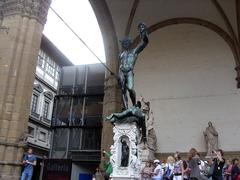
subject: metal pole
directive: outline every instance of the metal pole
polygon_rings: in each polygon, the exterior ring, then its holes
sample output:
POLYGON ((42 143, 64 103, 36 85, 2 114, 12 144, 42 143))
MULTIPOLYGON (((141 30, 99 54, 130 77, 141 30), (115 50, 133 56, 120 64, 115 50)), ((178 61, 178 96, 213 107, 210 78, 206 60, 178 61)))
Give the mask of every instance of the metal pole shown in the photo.
MULTIPOLYGON (((84 90, 84 94, 87 94, 87 87, 88 73, 89 69, 88 65, 85 65, 86 71, 85 70, 85 75, 84 90)), ((82 119, 83 125, 82 123, 83 127, 85 124, 84 120, 85 114, 85 110, 86 100, 86 96, 84 96, 83 101, 83 114, 82 112, 83 116, 82 114, 82 119)))
POLYGON ((53 148, 52 150, 53 146, 53 141, 54 133, 55 129, 53 129, 51 135, 50 144, 50 148, 49 157, 47 158, 52 158, 52 154, 53 148))
MULTIPOLYGON (((57 101, 58 101, 56 97, 56 94, 54 98, 54 104, 52 105, 56 107, 52 109, 52 114, 51 123, 51 127, 55 126, 56 124, 56 109, 58 108, 57 104, 58 105, 57 101), (55 117, 54 121, 54 125, 53 122, 53 117, 55 117)), ((52 158, 53 154, 52 156, 53 150, 53 141, 55 129, 50 128, 52 129, 50 144, 50 148, 49 157, 52 158)))
MULTIPOLYGON (((66 159, 68 158, 69 148, 70 134, 70 130, 71 130, 70 126, 72 126, 72 118, 73 102, 73 98, 75 97, 71 97, 70 107, 69 122, 69 126, 67 130, 68 130, 67 135, 67 144, 65 157, 66 159)), ((76 82, 76 78, 77 70, 76 70, 74 75, 74 79, 73 84, 72 91, 73 95, 75 92, 76 82)))
MULTIPOLYGON (((84 121, 85 116, 85 112, 86 100, 86 96, 84 96, 83 99, 82 115, 82 124, 80 125, 84 126, 85 124, 85 119, 84 121)), ((87 88, 88 72, 88 67, 89 69, 88 65, 85 65, 85 70, 86 68, 85 74, 84 89, 84 94, 88 93, 87 92, 87 88)), ((82 148, 82 144, 83 140, 82 142, 83 134, 83 129, 85 128, 81 128, 80 135, 80 143, 81 141, 80 146, 80 151, 82 148)))

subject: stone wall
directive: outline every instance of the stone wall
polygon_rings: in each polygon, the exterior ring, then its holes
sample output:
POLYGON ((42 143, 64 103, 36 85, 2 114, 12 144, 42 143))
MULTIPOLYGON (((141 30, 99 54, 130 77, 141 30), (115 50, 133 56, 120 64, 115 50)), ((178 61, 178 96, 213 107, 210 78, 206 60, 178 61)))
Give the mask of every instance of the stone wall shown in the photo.
POLYGON ((150 101, 154 114, 158 144, 158 153, 165 153, 178 151, 183 152, 188 152, 191 147, 195 147, 199 152, 206 152, 203 132, 207 125, 208 121, 212 121, 219 134, 219 146, 225 151, 239 151, 240 145, 235 140, 240 139, 240 135, 239 131, 240 127, 239 119, 240 115, 238 108, 240 105, 240 95, 239 91, 236 87, 234 66, 235 67, 234 57, 227 43, 218 35, 214 32, 204 27, 193 25, 172 25, 153 32, 150 36, 150 41, 149 45, 140 56, 136 64, 135 75, 135 87, 138 96, 143 95, 146 99, 150 101))

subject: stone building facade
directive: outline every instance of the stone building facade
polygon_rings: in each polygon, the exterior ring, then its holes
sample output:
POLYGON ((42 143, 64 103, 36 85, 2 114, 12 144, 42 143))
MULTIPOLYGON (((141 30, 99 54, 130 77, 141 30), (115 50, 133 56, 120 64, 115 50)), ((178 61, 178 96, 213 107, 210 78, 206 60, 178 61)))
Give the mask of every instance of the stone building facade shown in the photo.
POLYGON ((49 157, 50 146, 51 140, 51 124, 54 101, 54 98, 57 92, 59 85, 59 81, 61 74, 62 70, 62 66, 71 66, 73 65, 55 46, 47 37, 43 35, 37 60, 37 63, 35 75, 35 79, 33 85, 33 89, 30 108, 28 127, 28 133, 27 142, 28 146, 33 148, 34 153, 37 157, 37 165, 34 170, 33 179, 41 179, 42 171, 42 166, 41 166, 44 156, 49 157))

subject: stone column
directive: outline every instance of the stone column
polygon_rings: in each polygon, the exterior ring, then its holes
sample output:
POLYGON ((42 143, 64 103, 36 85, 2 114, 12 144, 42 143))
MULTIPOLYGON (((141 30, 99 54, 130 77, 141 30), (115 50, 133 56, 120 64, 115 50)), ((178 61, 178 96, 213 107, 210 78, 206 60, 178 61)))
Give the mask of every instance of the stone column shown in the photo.
POLYGON ((33 81, 34 81, 35 71, 42 33, 43 27, 45 23, 48 10, 51 0, 6 0, 0 3, 0 74, 0 151, 0 179, 9 180, 7 179, 15 180, 19 179, 22 165, 22 157, 25 145, 24 141, 27 130, 28 122, 29 110, 31 98, 33 81))
MULTIPOLYGON (((121 105, 120 92, 118 88, 118 85, 115 78, 112 76, 110 75, 106 77, 105 82, 105 91, 103 109, 103 118, 104 118, 112 113, 117 112, 119 112, 121 109, 121 105)), ((113 144, 113 127, 110 122, 105 122, 105 120, 103 120, 102 138, 101 143, 101 148, 107 150, 105 151, 109 151, 110 146, 113 144)))
MULTIPOLYGON (((105 1, 106 0, 89 0, 97 18, 103 38, 105 50, 106 60, 106 64, 113 73, 118 74, 118 42, 111 14, 105 1)), ((104 96, 103 113, 103 118, 114 112, 117 112, 121 110, 121 95, 116 77, 116 76, 112 75, 107 69, 106 71, 104 96)), ((102 137, 101 144, 101 148, 108 151, 110 147, 113 143, 113 138, 112 125, 103 121, 102 137)))

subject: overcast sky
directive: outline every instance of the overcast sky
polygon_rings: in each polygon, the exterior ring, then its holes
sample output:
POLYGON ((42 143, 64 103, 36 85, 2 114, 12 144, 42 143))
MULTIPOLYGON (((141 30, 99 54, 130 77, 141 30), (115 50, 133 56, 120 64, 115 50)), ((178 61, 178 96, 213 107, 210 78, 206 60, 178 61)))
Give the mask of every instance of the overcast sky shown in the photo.
MULTIPOLYGON (((91 48, 105 63, 105 57, 104 50, 101 33, 94 13, 88 0, 53 0, 51 6, 71 27, 91 48)), ((49 10, 47 22, 44 29, 44 33, 58 48, 61 51, 68 57, 70 61, 77 65, 82 64, 98 63, 99 62, 77 38, 63 23, 51 10, 49 10)))

